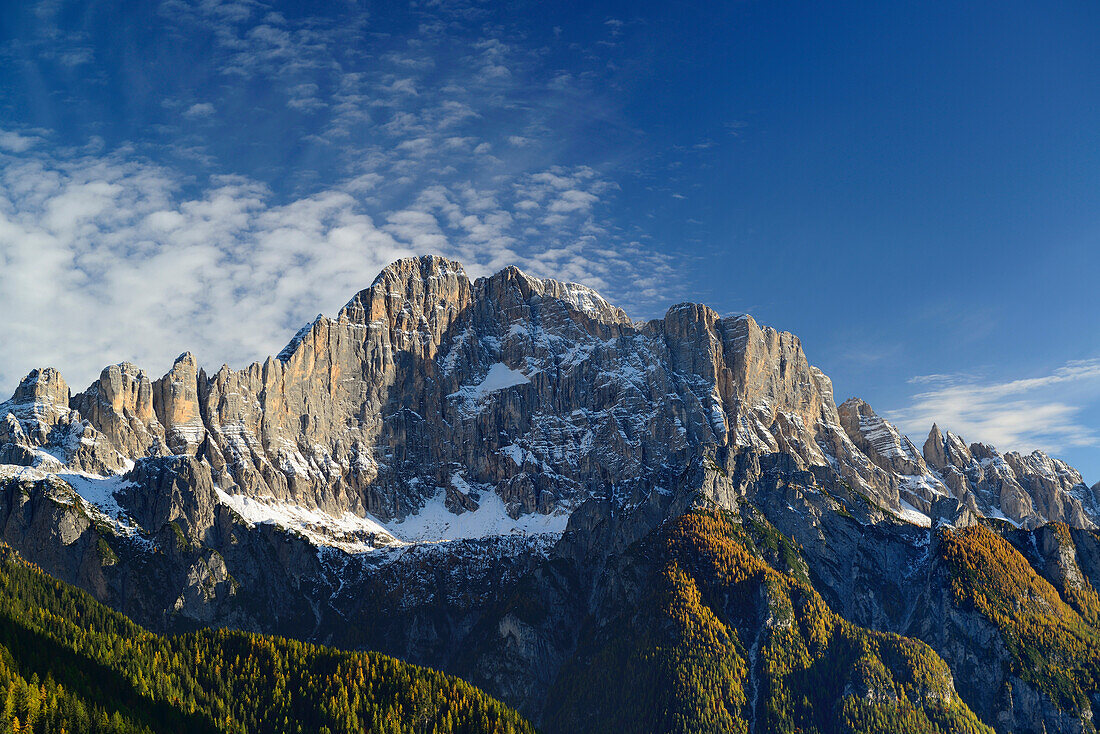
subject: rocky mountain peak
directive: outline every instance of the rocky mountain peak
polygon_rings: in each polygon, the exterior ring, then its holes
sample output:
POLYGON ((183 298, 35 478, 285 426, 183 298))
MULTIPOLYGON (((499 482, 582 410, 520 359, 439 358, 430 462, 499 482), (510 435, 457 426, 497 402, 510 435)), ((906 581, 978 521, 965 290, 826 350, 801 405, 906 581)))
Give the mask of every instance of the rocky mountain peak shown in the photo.
POLYGON ((153 383, 153 404, 157 419, 163 428, 165 441, 170 453, 176 455, 195 456, 207 432, 201 414, 199 386, 207 383, 206 375, 202 371, 195 356, 188 351, 179 356, 167 374, 153 383))
POLYGON ((161 453, 160 447, 164 439, 163 429, 154 411, 152 383, 146 373, 135 365, 125 362, 103 368, 99 378, 88 389, 72 398, 70 405, 114 446, 123 456, 141 456, 161 453))
POLYGON ((474 286, 483 297, 506 308, 511 302, 527 304, 535 299, 561 302, 573 310, 601 322, 611 324, 632 324, 631 320, 623 310, 612 305, 595 290, 584 285, 559 281, 552 279, 542 279, 531 276, 515 266, 509 266, 491 276, 478 279, 474 286))
POLYGON ((869 404, 858 398, 850 398, 837 408, 841 423, 851 440, 874 462, 887 471, 906 476, 920 476, 928 474, 928 467, 909 439, 898 431, 893 425, 876 414, 869 404))
POLYGON ((870 405, 860 398, 856 397, 851 397, 838 406, 838 410, 842 415, 848 413, 857 417, 862 417, 866 415, 870 415, 874 413, 870 405))
POLYGON ((69 388, 60 373, 54 368, 34 369, 23 379, 10 400, 0 404, 0 463, 28 466, 41 466, 54 471, 67 467, 84 471, 104 472, 122 469, 124 461, 97 432, 70 404, 81 402, 71 397, 69 388))
POLYGON ((922 448, 922 455, 928 465, 936 469, 942 469, 946 464, 946 457, 944 451, 944 438, 938 424, 934 423, 922 448))
POLYGON ((994 447, 984 443, 977 442, 970 444, 968 448, 970 454, 973 459, 980 462, 984 461, 991 462, 995 461, 1000 458, 994 447))
POLYGON ((33 369, 19 384, 10 399, 0 405, 0 417, 8 416, 9 434, 22 439, 32 445, 39 446, 48 442, 58 422, 67 422, 70 416, 70 390, 59 371, 51 367, 33 369))
POLYGON ((970 448, 962 438, 948 430, 944 437, 944 443, 943 447, 946 459, 949 464, 958 468, 968 465, 974 461, 973 455, 970 448))
POLYGON ((1095 492, 1085 486, 1080 474, 1064 463, 1038 451, 1025 455, 1014 452, 1001 455, 994 446, 982 443, 966 444, 962 438, 933 424, 921 455, 906 437, 887 421, 876 415, 866 402, 854 397, 838 407, 841 422, 852 441, 874 463, 888 472, 903 499, 925 514, 936 516, 935 506, 946 507, 950 504, 940 501, 948 498, 972 515, 1005 519, 1020 527, 1032 527, 1050 521, 1064 522, 1077 527, 1094 527, 1100 520, 1100 503, 1095 492))
POLYGON ((67 384, 59 371, 51 367, 33 369, 18 385, 10 401, 13 404, 19 405, 32 404, 48 404, 67 407, 70 399, 70 391, 67 384))
MULTIPOLYGON (((438 256, 400 259, 383 270, 368 289, 360 292, 342 309, 336 320, 386 332, 390 348, 411 353, 423 358, 434 358, 444 334, 470 305, 471 284, 461 264, 438 256)), ((331 322, 321 317, 314 325, 312 331, 316 338, 322 339, 321 332, 330 328, 331 322)))
POLYGON ((405 309, 410 314, 431 317, 436 308, 468 304, 470 282, 461 263, 432 255, 399 260, 383 269, 368 288, 356 294, 345 306, 341 313, 356 323, 369 323, 373 320, 395 315, 405 309))
POLYGON ((690 475, 703 455, 729 458, 743 451, 782 455, 793 470, 825 469, 888 511, 929 513, 936 500, 949 495, 975 513, 1003 512, 1017 523, 1048 517, 1088 524, 1090 506, 1068 472, 1043 457, 999 457, 992 448, 969 448, 957 437, 934 426, 921 455, 907 438, 858 398, 836 407, 830 379, 809 363, 797 336, 758 324, 750 315, 723 317, 703 304, 677 303, 660 319, 640 324, 586 286, 533 277, 512 266, 471 283, 460 263, 429 255, 394 262, 332 318, 320 315, 298 333, 278 357, 207 376, 191 353, 182 353, 168 373, 156 381, 129 363, 107 367, 89 389, 72 398, 56 370, 43 370, 26 379, 15 397, 60 406, 48 419, 32 422, 16 418, 1 438, 28 463, 50 459, 74 468, 105 473, 124 471, 140 460, 191 457, 209 471, 212 484, 234 501, 287 517, 315 511, 386 525, 373 536, 400 540, 402 523, 437 510, 460 516, 498 506, 511 524, 534 514, 553 526, 590 498, 612 496, 627 504, 669 489, 671 475, 690 475))

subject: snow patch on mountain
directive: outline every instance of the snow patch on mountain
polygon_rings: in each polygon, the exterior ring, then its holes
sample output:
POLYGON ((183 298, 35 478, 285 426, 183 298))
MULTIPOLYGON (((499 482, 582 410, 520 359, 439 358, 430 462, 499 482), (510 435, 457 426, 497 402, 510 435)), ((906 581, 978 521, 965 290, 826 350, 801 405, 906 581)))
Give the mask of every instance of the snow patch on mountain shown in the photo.
POLYGON ((114 496, 116 492, 127 487, 132 486, 131 482, 120 475, 104 477, 83 474, 67 473, 61 473, 56 475, 66 482, 86 503, 94 506, 109 518, 114 519, 124 516, 124 512, 114 496))
POLYGON ((441 488, 415 513, 399 521, 384 523, 371 516, 361 517, 347 511, 338 517, 319 510, 269 498, 258 499, 239 494, 229 494, 218 488, 217 498, 252 525, 271 524, 299 533, 318 547, 334 547, 349 553, 364 553, 391 546, 446 543, 454 541, 502 537, 558 537, 564 532, 568 519, 568 512, 551 514, 531 513, 512 519, 500 497, 490 489, 480 489, 469 484, 457 474, 451 481, 461 493, 476 498, 478 509, 455 514, 446 506, 446 490, 441 488))
POLYGON ((528 377, 521 372, 510 368, 502 362, 498 362, 491 365, 485 377, 477 385, 465 385, 446 397, 462 401, 464 412, 469 413, 477 413, 485 403, 487 397, 493 393, 512 387, 530 383, 528 377))
POLYGON ((486 376, 479 384, 472 386, 464 386, 458 391, 448 397, 460 397, 478 399, 492 392, 529 382, 528 378, 521 372, 511 369, 499 361, 490 367, 486 376))
POLYGON ((445 505, 445 491, 441 489, 434 497, 430 498, 416 514, 407 517, 402 521, 389 524, 389 530, 406 543, 441 543, 459 540, 474 539, 498 536, 542 536, 547 535, 560 536, 565 530, 569 516, 567 512, 553 514, 529 513, 516 518, 509 516, 505 504, 494 491, 482 491, 478 497, 478 509, 457 514, 451 512, 445 505))
POLYGON ((894 513, 901 519, 912 524, 927 528, 931 527, 932 522, 930 517, 903 499, 900 500, 901 510, 894 513))
POLYGON ((229 494, 217 487, 216 494, 218 499, 233 510, 251 525, 270 524, 300 533, 316 546, 331 546, 349 553, 368 552, 381 546, 393 544, 396 539, 384 526, 371 517, 361 517, 349 512, 337 517, 316 509, 311 509, 289 502, 284 502, 269 498, 254 498, 241 494, 229 494))

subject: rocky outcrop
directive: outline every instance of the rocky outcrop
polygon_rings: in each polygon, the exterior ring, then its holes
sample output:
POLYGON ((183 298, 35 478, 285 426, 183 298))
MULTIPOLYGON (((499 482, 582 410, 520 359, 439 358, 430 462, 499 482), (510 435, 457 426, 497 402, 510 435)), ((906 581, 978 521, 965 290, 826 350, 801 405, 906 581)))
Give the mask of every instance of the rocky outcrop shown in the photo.
POLYGON ((123 466, 125 461, 106 438, 100 434, 75 410, 70 407, 70 391, 65 381, 55 368, 34 369, 21 381, 10 400, 0 404, 0 458, 4 463, 40 467, 55 471, 67 468, 83 471, 106 473, 123 466))
POLYGON ((166 446, 169 452, 176 455, 196 456, 206 436, 206 430, 201 413, 199 388, 200 384, 206 386, 207 380, 193 355, 188 352, 179 356, 170 371, 152 385, 153 398, 152 403, 158 420, 163 429, 166 446))
POLYGON ((109 467, 116 470, 126 468, 133 463, 130 457, 162 454, 164 445, 164 431, 154 412, 152 385, 146 373, 130 363, 107 366, 102 372, 100 378, 85 391, 73 397, 69 404, 118 452, 120 466, 109 467))
POLYGON ((0 538, 62 580, 89 590, 100 599, 110 599, 104 566, 111 562, 109 546, 102 542, 95 516, 89 513, 74 490, 63 480, 54 475, 34 470, 14 470, 0 466, 0 538))
POLYGON ((1008 519, 1018 526, 1031 528, 1051 520, 1085 528, 1095 527, 1100 515, 1092 508, 1100 506, 1096 493, 1085 485, 1079 473, 1063 462, 1038 451, 1026 456, 1013 452, 1002 455, 990 446, 978 443, 968 445, 959 437, 949 432, 945 434, 934 424, 921 452, 890 423, 876 414, 864 401, 852 397, 838 408, 841 423, 854 444, 875 464, 887 472, 895 483, 901 497, 926 515, 941 498, 952 497, 972 515, 1008 519))
POLYGON ((855 445, 877 465, 886 471, 898 475, 921 476, 928 474, 928 469, 923 458, 908 438, 902 434, 891 424, 877 415, 869 404, 858 398, 850 398, 837 408, 841 424, 855 445))
POLYGON ((961 438, 949 432, 944 435, 935 424, 924 445, 923 454, 926 462, 956 497, 970 499, 975 510, 986 516, 1008 519, 1020 527, 1035 527, 1046 522, 1063 522, 1076 527, 1093 528, 1100 518, 1091 508, 1097 506, 1096 493, 1086 486, 1080 474, 1063 462, 1038 451, 1025 456, 1015 452, 1002 455, 989 445, 977 443, 967 446, 961 438))
POLYGON ((21 381, 10 400, 0 405, 0 413, 4 413, 3 436, 5 442, 32 448, 59 444, 62 437, 58 434, 67 434, 74 417, 69 407, 70 394, 68 386, 59 372, 52 368, 35 369, 21 381))
POLYGON ((960 609, 951 598, 949 575, 942 565, 935 563, 929 566, 925 583, 925 598, 912 628, 906 632, 925 641, 935 649, 950 666, 961 695, 985 722, 1003 727, 1000 731, 1014 731, 1013 724, 1015 717, 1004 699, 1006 691, 1012 689, 1008 680, 1009 656, 999 632, 993 624, 971 611, 960 609))
POLYGON ((200 544, 205 541, 208 531, 213 527, 216 513, 221 504, 216 498, 214 486, 208 466, 191 457, 173 457, 167 460, 141 459, 126 476, 127 484, 115 494, 134 520, 145 530, 154 534, 162 533, 168 528, 186 542, 200 544))

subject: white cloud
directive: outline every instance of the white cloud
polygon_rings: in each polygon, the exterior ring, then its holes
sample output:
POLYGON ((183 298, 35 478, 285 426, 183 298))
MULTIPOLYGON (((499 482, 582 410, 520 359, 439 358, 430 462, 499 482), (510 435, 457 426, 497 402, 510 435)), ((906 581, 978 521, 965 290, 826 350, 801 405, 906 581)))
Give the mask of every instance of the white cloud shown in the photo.
POLYGON ((211 103, 197 103, 192 105, 183 113, 185 117, 193 119, 207 118, 215 114, 215 106, 211 103))
POLYGON ((592 205, 598 201, 598 197, 590 192, 573 189, 562 192, 549 206, 549 211, 559 213, 566 212, 587 211, 592 205))
POLYGON ((0 130, 0 150, 16 153, 21 153, 27 151, 39 141, 39 138, 32 136, 25 136, 13 131, 8 131, 0 130))
POLYGON ((408 94, 414 96, 418 96, 415 79, 410 78, 397 79, 389 85, 389 91, 399 93, 408 94))
POLYGON ((1100 398, 1100 359, 1070 361, 1045 375, 1006 381, 982 381, 960 374, 936 374, 911 377, 910 384, 930 386, 928 390, 912 395, 909 407, 889 413, 903 431, 914 436, 923 436, 934 422, 969 441, 988 443, 1005 450, 1027 450, 1038 448, 1054 452, 1070 447, 1100 446, 1100 437, 1094 429, 1080 422, 1078 416, 1082 406, 1100 398))
POLYGON ((215 369, 223 360, 237 366, 278 351, 299 326, 319 312, 333 313, 383 267, 399 256, 433 252, 459 258, 474 277, 514 264, 538 276, 584 282, 635 313, 680 299, 670 258, 630 240, 607 219, 607 207, 617 188, 604 168, 556 165, 571 158, 577 95, 592 87, 583 76, 558 85, 536 49, 524 48, 507 29, 467 20, 452 6, 421 6, 422 23, 407 37, 384 37, 369 26, 369 15, 342 5, 328 18, 284 17, 253 0, 164 0, 159 7, 181 35, 200 38, 217 81, 197 99, 161 101, 190 120, 216 117, 227 125, 179 125, 169 146, 183 163, 159 164, 146 157, 156 154, 156 141, 138 139, 134 149, 107 150, 102 140, 75 153, 49 148, 27 134, 0 132, 0 311, 0 344, 19 346, 0 350, 0 394, 33 367, 50 364, 61 368, 76 390, 84 388, 105 364, 129 358, 159 376, 178 353, 188 348, 215 369), (292 162, 293 180, 260 181, 274 169, 256 169, 251 177, 210 175, 237 169, 238 161, 218 161, 218 136, 254 129, 237 118, 243 94, 271 117, 240 141, 258 150, 274 142, 273 161, 285 159, 285 137, 262 138, 281 127, 280 113, 300 126, 303 113, 311 116, 304 139, 310 170, 292 162))
POLYGON ((0 343, 20 346, 0 356, 0 385, 7 391, 32 367, 51 364, 61 368, 76 390, 85 387, 104 364, 129 359, 157 374, 165 372, 175 354, 190 348, 215 366, 223 360, 238 365, 277 351, 299 325, 320 310, 331 313, 393 260, 414 251, 377 226, 350 194, 332 190, 277 206, 263 185, 240 178, 217 179, 197 198, 184 198, 178 193, 173 172, 120 157, 101 159, 3 161, 0 183, 0 298, 6 316, 0 323, 0 343))

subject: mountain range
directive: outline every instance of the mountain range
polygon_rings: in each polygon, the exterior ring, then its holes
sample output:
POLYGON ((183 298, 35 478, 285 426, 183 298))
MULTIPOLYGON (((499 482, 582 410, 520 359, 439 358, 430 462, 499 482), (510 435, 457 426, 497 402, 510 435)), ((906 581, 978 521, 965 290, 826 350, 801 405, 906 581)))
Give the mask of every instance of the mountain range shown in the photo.
POLYGON ((108 366, 94 383, 75 395, 55 368, 34 369, 0 407, 0 539, 63 583, 74 584, 150 631, 171 635, 221 627, 388 655, 460 676, 521 712, 543 731, 921 731, 1094 732, 1100 694, 1100 483, 1089 488, 1075 469, 1043 452, 1003 453, 932 426, 921 449, 857 397, 836 405, 829 377, 810 364, 797 337, 760 325, 750 316, 722 317, 702 304, 676 304, 660 319, 638 322, 585 286, 529 277, 514 266, 472 282, 457 261, 426 257, 396 261, 333 317, 317 316, 278 354, 239 370, 208 372, 187 352, 159 379, 128 363, 108 366))

